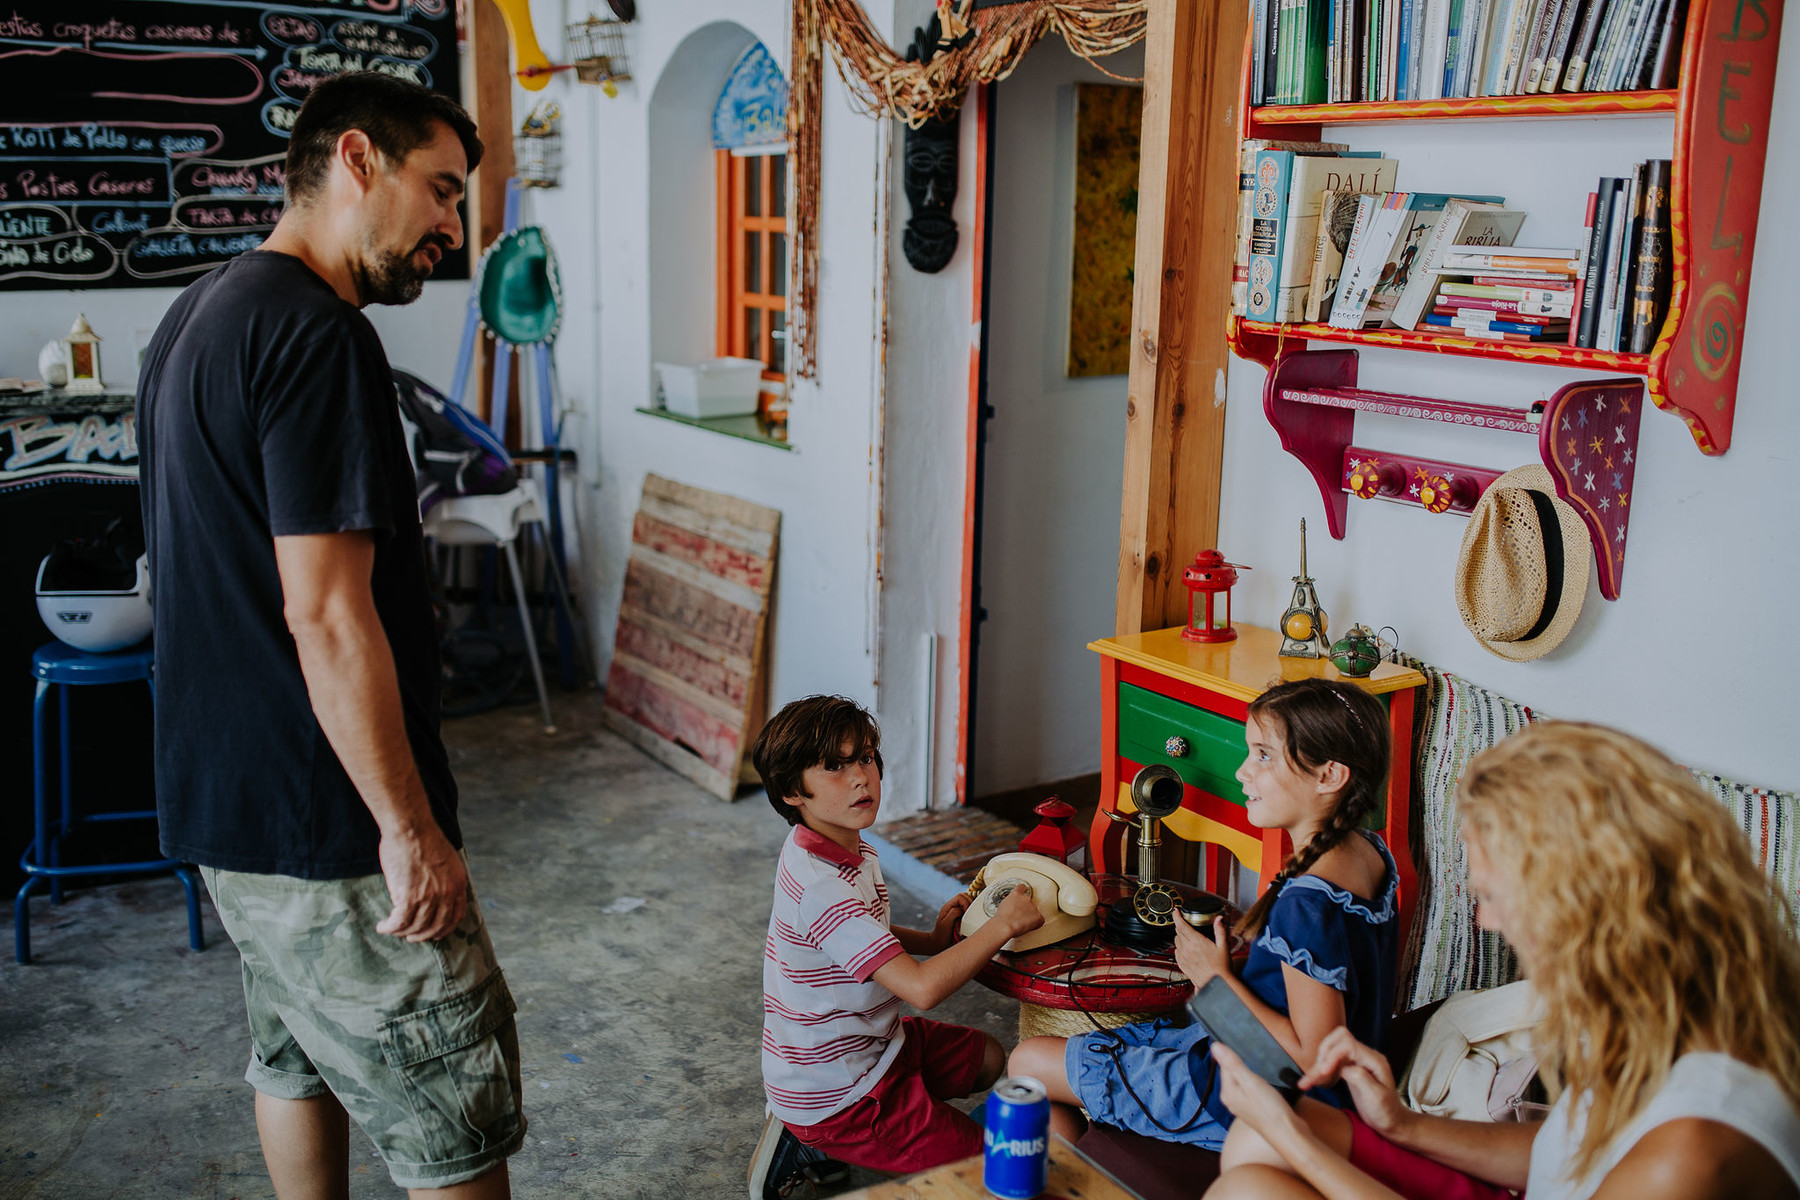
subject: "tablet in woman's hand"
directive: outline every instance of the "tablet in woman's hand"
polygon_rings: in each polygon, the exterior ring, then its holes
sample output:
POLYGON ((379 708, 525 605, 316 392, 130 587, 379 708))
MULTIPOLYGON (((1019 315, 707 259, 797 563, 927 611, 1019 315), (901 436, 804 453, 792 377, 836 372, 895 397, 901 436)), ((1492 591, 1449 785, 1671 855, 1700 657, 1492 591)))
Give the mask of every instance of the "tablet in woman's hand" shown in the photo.
POLYGON ((1189 1014, 1204 1027, 1214 1039, 1233 1050, 1252 1071, 1280 1092, 1291 1106, 1301 1094, 1297 1085, 1303 1073, 1281 1045, 1261 1023, 1222 977, 1214 976, 1186 1003, 1189 1014))

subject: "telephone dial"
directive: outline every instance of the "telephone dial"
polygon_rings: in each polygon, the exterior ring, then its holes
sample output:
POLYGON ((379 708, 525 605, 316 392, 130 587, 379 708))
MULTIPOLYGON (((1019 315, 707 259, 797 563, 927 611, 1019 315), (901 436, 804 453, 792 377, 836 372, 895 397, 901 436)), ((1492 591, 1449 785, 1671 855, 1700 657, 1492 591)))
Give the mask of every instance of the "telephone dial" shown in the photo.
POLYGON ((1022 951, 1061 941, 1094 927, 1098 896, 1092 884, 1078 872, 1054 859, 1032 853, 1010 852, 997 855, 978 872, 968 889, 973 900, 963 916, 960 933, 966 938, 993 917, 1004 899, 1021 884, 1028 885, 1045 923, 1037 929, 1009 940, 1002 948, 1008 951, 1022 951))

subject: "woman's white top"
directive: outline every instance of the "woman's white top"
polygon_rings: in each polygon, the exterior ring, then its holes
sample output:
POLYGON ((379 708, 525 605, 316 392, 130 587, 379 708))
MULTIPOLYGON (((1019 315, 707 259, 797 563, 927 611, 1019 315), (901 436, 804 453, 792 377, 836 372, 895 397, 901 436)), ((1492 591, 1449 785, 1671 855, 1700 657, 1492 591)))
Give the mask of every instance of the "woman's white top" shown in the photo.
POLYGON ((1591 1172, 1583 1179, 1572 1178, 1573 1160, 1586 1125, 1586 1102, 1576 1115, 1569 1092, 1560 1097, 1533 1143, 1528 1180, 1528 1200, 1587 1200, 1642 1137, 1656 1127, 1674 1120, 1696 1118, 1728 1125, 1757 1142, 1772 1155, 1795 1184, 1800 1187, 1800 1115, 1772 1076, 1721 1053, 1689 1053, 1676 1060, 1663 1087, 1598 1157, 1591 1172))

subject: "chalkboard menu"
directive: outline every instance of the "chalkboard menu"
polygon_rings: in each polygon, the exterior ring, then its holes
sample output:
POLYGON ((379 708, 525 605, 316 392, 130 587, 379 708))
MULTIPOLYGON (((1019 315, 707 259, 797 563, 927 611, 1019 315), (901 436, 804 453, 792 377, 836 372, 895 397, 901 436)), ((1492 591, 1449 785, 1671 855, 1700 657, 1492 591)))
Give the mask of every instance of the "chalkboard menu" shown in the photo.
MULTIPOLYGON (((13 0, 0 6, 0 290, 175 286, 262 242, 281 213, 287 132, 311 87, 342 71, 375 70, 409 78, 458 99, 460 82, 452 0, 305 0, 277 5, 229 0, 13 0)), ((459 250, 433 272, 436 278, 467 278, 467 255, 459 250)))

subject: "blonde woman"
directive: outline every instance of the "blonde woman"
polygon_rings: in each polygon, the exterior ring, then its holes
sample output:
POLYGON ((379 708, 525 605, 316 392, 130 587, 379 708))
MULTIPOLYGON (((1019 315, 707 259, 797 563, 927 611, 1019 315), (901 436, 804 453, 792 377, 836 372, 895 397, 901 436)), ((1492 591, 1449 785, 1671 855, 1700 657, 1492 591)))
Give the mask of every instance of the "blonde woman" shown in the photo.
POLYGON ((1493 1200, 1523 1189, 1531 1200, 1790 1200, 1800 1199, 1800 945, 1781 921, 1778 900, 1739 829, 1681 768, 1636 739, 1590 724, 1545 724, 1519 734, 1473 760, 1459 784, 1463 832, 1480 925, 1501 933, 1517 951, 1549 1011, 1535 1041, 1546 1079, 1560 1083, 1560 1097, 1542 1124, 1460 1122, 1415 1114, 1400 1104, 1387 1061, 1339 1029, 1324 1041, 1305 1086, 1345 1081, 1358 1109, 1351 1115, 1305 1099, 1294 1110, 1227 1050, 1217 1046, 1226 1103, 1237 1116, 1223 1153, 1223 1174, 1206 1199, 1313 1197, 1493 1200))

